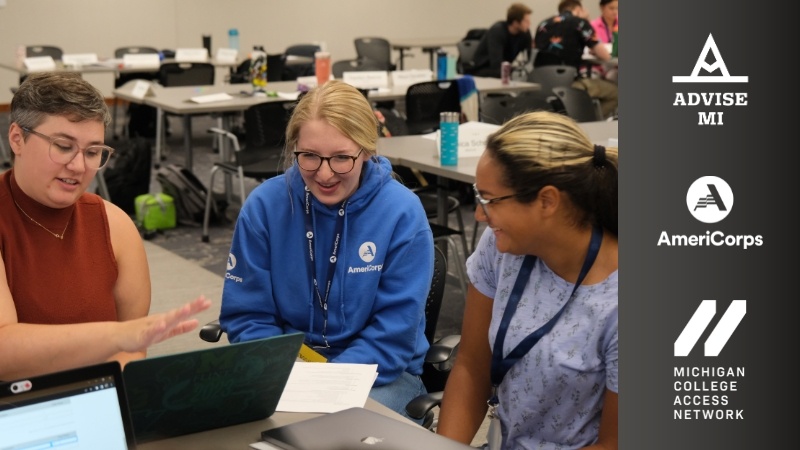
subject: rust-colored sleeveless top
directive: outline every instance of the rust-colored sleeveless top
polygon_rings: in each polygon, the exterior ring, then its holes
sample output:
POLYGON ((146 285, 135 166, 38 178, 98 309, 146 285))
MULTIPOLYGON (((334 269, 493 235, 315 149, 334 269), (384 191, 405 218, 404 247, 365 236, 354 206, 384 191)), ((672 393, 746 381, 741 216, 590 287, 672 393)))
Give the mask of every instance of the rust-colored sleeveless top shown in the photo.
POLYGON ((118 320, 113 290, 119 273, 111 244, 109 226, 103 200, 95 194, 84 193, 73 206, 62 209, 53 209, 40 204, 24 194, 15 181, 12 169, 0 175, 0 249, 9 287, 15 305, 19 323, 60 324, 118 320), (54 233, 60 234, 69 221, 62 241, 31 220, 31 218, 54 233))

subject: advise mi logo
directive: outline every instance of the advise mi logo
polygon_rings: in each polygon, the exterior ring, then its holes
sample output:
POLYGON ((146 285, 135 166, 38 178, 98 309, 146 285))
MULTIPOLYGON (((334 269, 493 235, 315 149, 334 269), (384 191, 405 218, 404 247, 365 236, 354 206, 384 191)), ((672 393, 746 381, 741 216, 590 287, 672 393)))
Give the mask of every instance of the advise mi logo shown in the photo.
MULTIPOLYGON (((703 176, 694 181, 689 188, 686 195, 686 203, 689 213, 697 220, 705 224, 714 224, 722 221, 730 214, 734 205, 734 198, 733 191, 729 184, 720 177, 712 176, 703 176)), ((671 234, 666 231, 661 231, 656 246, 673 247, 737 247, 745 250, 751 247, 761 247, 764 242, 762 235, 728 234, 720 230, 706 230, 704 234, 671 234)))
MULTIPOLYGON (((746 84, 749 80, 748 76, 734 76, 730 74, 712 34, 709 35, 690 76, 673 76, 672 83, 739 83, 746 84), (721 75, 711 75, 717 72, 721 75), (711 63, 707 62, 711 58, 711 63)), ((733 106, 746 106, 748 101, 747 92, 677 92, 672 106, 698 106, 703 108, 733 106)), ((702 126, 707 125, 720 126, 724 124, 723 117, 723 111, 698 111, 698 125, 702 126)))

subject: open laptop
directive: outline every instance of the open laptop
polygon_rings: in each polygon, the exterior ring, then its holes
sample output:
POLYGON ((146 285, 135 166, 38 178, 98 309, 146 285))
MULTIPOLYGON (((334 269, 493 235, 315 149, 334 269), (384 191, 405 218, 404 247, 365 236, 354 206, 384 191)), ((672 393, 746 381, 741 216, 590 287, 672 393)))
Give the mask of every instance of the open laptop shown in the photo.
POLYGON ((261 436, 263 441, 276 448, 289 450, 300 449, 329 450, 411 450, 426 449, 449 450, 468 450, 473 448, 436 434, 423 428, 362 408, 352 408, 309 419, 284 426, 263 431, 261 436))
POLYGON ((136 449, 119 363, 109 362, 96 365, 9 382, 0 382, 0 449, 80 448, 113 450, 136 449))
POLYGON ((273 414, 286 384, 304 337, 303 333, 294 333, 257 340, 227 345, 219 345, 212 348, 133 361, 127 364, 123 372, 136 442, 140 443, 247 422, 264 419, 273 414))

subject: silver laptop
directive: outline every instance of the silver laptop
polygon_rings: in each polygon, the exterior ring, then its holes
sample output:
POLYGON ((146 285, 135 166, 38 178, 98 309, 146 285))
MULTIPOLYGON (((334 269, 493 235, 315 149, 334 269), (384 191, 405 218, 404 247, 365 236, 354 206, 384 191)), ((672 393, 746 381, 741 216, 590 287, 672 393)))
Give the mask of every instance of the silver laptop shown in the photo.
POLYGON ((114 450, 135 449, 133 433, 119 364, 115 361, 82 368, 8 382, 0 382, 0 449, 20 450, 54 448, 76 448, 114 450))
POLYGON ((415 450, 426 449, 449 450, 475 450, 470 446, 456 442, 425 429, 363 408, 352 408, 324 415, 284 426, 263 431, 261 436, 263 441, 276 448, 290 450, 310 449, 319 450, 415 450))

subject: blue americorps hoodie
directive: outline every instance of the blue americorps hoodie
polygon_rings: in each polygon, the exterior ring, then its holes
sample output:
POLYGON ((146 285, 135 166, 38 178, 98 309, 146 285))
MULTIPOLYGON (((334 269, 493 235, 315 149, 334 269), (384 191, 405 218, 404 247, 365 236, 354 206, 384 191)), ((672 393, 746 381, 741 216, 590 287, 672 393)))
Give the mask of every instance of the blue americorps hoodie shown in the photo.
MULTIPOLYGON (((424 309, 433 271, 433 239, 428 220, 418 197, 391 177, 392 166, 384 157, 373 157, 364 164, 361 185, 348 200, 342 237, 328 302, 327 340, 331 348, 321 351, 331 362, 377 364, 379 374, 375 386, 391 383, 404 371, 417 375, 421 374, 424 356, 429 346, 424 335, 425 324, 424 309)), ((248 196, 236 224, 223 291, 220 321, 231 342, 245 341, 298 331, 306 333, 306 343, 313 346, 322 344, 323 314, 314 289, 305 226, 305 184, 295 164, 283 175, 266 180, 248 196)), ((312 212, 317 277, 323 297, 339 205, 328 207, 312 197, 312 212)))

